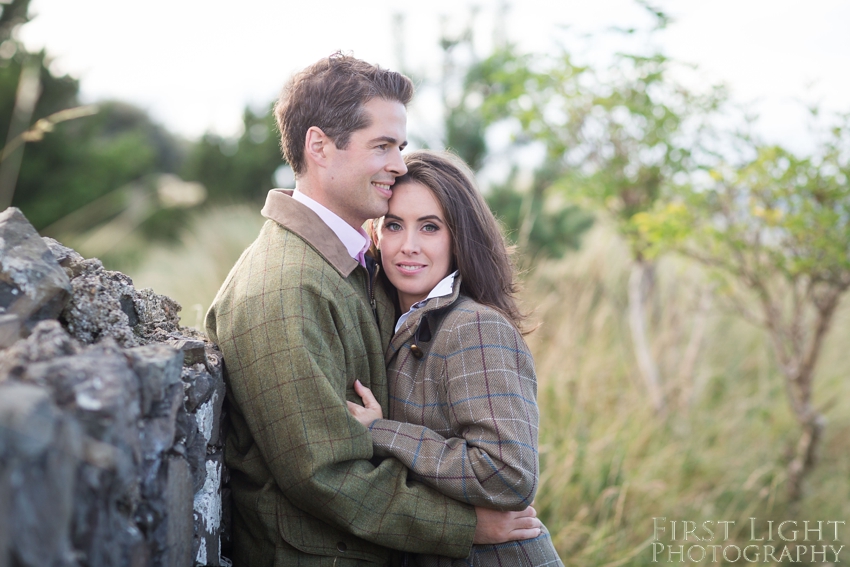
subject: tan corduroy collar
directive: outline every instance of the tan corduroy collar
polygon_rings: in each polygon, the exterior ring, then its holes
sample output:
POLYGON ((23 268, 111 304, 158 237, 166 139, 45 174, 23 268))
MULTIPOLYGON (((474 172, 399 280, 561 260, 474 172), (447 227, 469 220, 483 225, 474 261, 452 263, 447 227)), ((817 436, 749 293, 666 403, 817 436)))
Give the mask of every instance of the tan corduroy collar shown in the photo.
POLYGON ((347 249, 336 235, 321 219, 318 215, 309 208, 291 198, 292 190, 273 189, 268 192, 266 201, 261 213, 264 217, 274 221, 297 235, 308 243, 313 248, 345 278, 360 264, 349 255, 347 249))

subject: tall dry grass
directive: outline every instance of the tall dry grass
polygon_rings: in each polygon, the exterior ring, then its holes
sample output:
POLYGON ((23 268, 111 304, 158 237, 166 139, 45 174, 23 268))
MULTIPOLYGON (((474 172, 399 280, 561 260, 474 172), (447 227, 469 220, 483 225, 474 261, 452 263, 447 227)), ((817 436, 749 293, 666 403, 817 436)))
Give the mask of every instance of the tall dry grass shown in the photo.
POLYGON ((265 219, 260 216, 256 206, 246 205, 230 205, 209 208, 195 216, 176 244, 170 245, 161 244, 147 249, 143 259, 124 270, 133 280, 137 288, 149 287, 178 301, 182 307, 180 323, 203 330, 204 315, 211 304, 219 288, 233 265, 247 246, 255 239, 265 219))
MULTIPOLYGON (((749 544, 749 518, 755 517, 761 531, 769 520, 850 521, 850 299, 843 302, 819 364, 814 397, 829 421, 815 470, 808 479, 805 500, 795 508, 785 500, 785 468, 798 433, 765 333, 741 320, 715 300, 707 314, 705 339, 693 365, 684 362, 695 321, 699 320, 701 291, 710 285, 705 273, 683 261, 669 258, 660 262, 649 315, 652 344, 665 384, 670 412, 664 417, 654 416, 637 369, 626 319, 626 287, 629 265, 628 251, 611 231, 600 225, 588 235, 583 249, 562 260, 543 262, 525 276, 524 304, 534 308, 540 328, 528 337, 538 365, 540 415, 541 485, 535 502, 567 566, 635 566, 652 564, 653 518, 667 518, 664 543, 685 544, 670 541, 670 521, 734 521, 727 543, 749 544)), ((128 271, 138 287, 149 287, 176 299, 184 306, 183 324, 197 326, 232 264, 256 235, 262 220, 250 207, 211 208, 191 226, 178 246, 151 248, 137 268, 128 271)), ((656 563, 667 563, 666 557, 656 557, 656 563)))
MULTIPOLYGON (((767 536, 766 521, 802 520, 850 520, 850 334, 850 300, 844 301, 818 367, 815 398, 829 420, 817 467, 808 480, 805 501, 791 507, 785 497, 785 467, 799 435, 766 334, 743 321, 716 299, 707 315, 705 339, 691 372, 682 365, 695 321, 699 318, 700 293, 710 281, 697 267, 673 258, 660 261, 649 317, 654 352, 663 377, 670 410, 665 417, 655 416, 636 367, 626 316, 626 287, 629 263, 626 247, 604 226, 590 234, 582 251, 564 260, 539 265, 526 281, 525 304, 536 307, 541 327, 528 338, 537 362, 541 416, 541 486, 536 502, 566 565, 651 565, 654 518, 666 517, 666 532, 659 534, 665 544, 688 544, 680 539, 670 542, 670 521, 735 521, 727 543, 750 544, 750 518, 756 517, 756 537, 767 536)), ((670 555, 655 557, 666 564, 670 555)))

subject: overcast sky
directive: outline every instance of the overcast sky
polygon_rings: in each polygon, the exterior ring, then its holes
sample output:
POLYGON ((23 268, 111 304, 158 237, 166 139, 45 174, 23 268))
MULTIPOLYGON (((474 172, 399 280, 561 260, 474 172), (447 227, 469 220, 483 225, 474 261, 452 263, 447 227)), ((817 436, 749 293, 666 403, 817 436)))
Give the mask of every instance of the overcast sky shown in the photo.
MULTIPOLYGON (((546 52, 560 40, 590 60, 616 48, 610 40, 578 41, 581 34, 618 27, 645 27, 652 23, 645 10, 632 0, 521 0, 506 9, 506 18, 498 19, 501 0, 431 0, 417 3, 382 0, 291 2, 276 0, 32 0, 31 11, 38 16, 22 30, 21 37, 30 49, 44 47, 54 58, 55 69, 79 77, 85 102, 108 98, 127 100, 142 107, 173 131, 193 138, 208 130, 228 135, 238 131, 245 104, 262 105, 274 99, 288 75, 339 48, 386 67, 398 68, 401 54, 409 68, 432 75, 439 69, 440 52, 437 42, 442 25, 450 32, 462 29, 473 5, 479 6, 476 29, 476 49, 484 56, 492 45, 493 34, 500 32, 527 51, 546 52), (403 26, 395 26, 394 13, 403 13, 403 26)), ((698 64, 707 82, 725 81, 740 101, 756 101, 765 135, 793 144, 800 136, 802 125, 793 100, 818 101, 829 109, 850 111, 850 0, 655 0, 656 4, 674 16, 676 22, 654 39, 670 57, 698 64)))

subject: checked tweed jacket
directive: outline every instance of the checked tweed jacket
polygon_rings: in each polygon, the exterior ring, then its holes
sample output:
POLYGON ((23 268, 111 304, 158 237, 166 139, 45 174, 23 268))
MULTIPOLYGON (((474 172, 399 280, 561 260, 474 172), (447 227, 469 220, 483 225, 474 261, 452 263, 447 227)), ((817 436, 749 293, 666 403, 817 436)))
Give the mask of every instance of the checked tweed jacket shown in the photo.
MULTIPOLYGON (((459 294, 460 280, 457 276, 452 295, 430 299, 424 306, 412 313, 392 339, 387 355, 390 400, 389 419, 375 421, 370 427, 377 454, 396 457, 414 472, 414 478, 464 502, 478 506, 507 510, 521 510, 532 503, 538 484, 538 411, 536 401, 536 378, 532 357, 520 333, 502 314, 459 294)), ((454 559, 432 555, 418 555, 414 562, 421 566, 562 566, 546 529, 537 539, 496 545, 476 545, 467 559, 454 559)))
POLYGON ((233 501, 234 566, 247 567, 390 565, 399 560, 396 550, 466 556, 471 549, 476 520, 472 506, 451 499, 425 484, 410 481, 408 469, 396 459, 375 460, 370 433, 349 414, 345 400, 360 402, 352 387, 356 378, 371 388, 387 412, 387 392, 384 352, 392 332, 395 312, 386 294, 375 285, 376 313, 370 304, 368 271, 351 258, 340 241, 315 213, 280 190, 272 190, 262 212, 268 219, 255 242, 245 251, 225 281, 206 317, 207 332, 223 351, 228 392, 230 428, 225 441, 225 459, 230 472, 233 501))

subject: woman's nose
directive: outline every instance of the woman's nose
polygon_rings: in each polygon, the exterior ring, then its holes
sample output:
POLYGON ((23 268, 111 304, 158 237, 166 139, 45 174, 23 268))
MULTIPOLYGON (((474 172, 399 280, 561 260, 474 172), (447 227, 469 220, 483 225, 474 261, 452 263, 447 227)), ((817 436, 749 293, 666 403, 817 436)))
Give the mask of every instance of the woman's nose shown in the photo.
POLYGON ((406 234, 402 247, 402 252, 406 254, 413 254, 419 252, 419 247, 418 240, 415 233, 411 231, 406 234))

